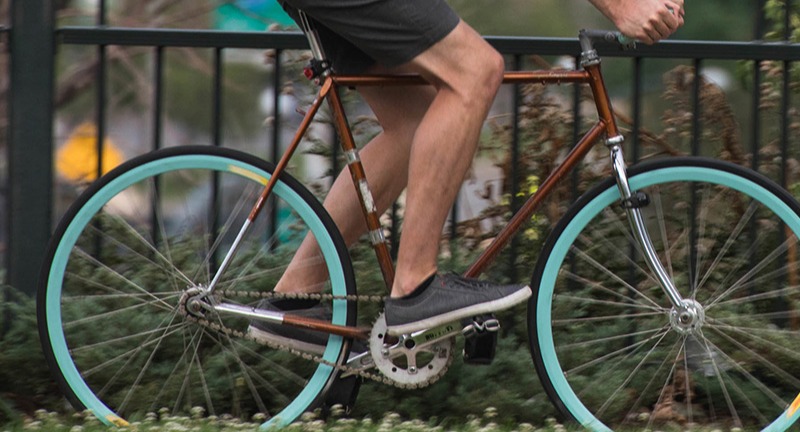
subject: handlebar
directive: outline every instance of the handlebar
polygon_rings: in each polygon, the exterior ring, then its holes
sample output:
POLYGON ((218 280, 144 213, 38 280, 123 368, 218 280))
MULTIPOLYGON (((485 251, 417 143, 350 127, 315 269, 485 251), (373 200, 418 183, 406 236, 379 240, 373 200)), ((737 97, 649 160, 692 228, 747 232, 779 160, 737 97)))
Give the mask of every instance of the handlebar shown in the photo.
POLYGON ((601 41, 619 44, 619 46, 624 50, 634 49, 636 45, 636 40, 628 37, 617 31, 582 29, 579 33, 579 39, 582 52, 588 52, 594 49, 594 42, 601 41))

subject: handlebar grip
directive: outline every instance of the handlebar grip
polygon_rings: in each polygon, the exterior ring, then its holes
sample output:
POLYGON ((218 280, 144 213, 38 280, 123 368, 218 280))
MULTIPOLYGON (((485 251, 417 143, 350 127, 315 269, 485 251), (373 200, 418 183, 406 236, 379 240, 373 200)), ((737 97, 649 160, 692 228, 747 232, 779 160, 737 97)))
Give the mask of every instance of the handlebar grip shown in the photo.
POLYGON ((633 49, 636 47, 636 40, 632 38, 626 36, 621 33, 617 32, 617 41, 621 46, 624 50, 633 49))

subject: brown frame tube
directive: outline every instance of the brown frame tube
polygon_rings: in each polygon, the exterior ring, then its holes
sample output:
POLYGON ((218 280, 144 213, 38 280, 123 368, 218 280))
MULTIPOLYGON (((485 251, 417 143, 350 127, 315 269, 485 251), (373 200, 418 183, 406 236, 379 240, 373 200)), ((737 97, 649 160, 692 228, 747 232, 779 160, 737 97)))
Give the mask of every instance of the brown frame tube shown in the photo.
MULTIPOLYGON (((367 226, 370 232, 383 232, 379 217, 374 208, 374 203, 362 163, 359 158, 350 162, 348 166, 367 226)), ((333 113, 334 122, 340 138, 342 149, 346 152, 357 152, 356 146, 336 85, 328 94, 328 100, 333 113)), ((386 241, 381 241, 372 244, 378 261, 387 290, 390 291, 394 280, 394 265, 386 241)))
MULTIPOLYGON (((558 183, 588 152, 603 133, 610 137, 619 135, 599 65, 589 65, 583 70, 548 70, 504 72, 503 84, 537 84, 548 85, 566 83, 586 83, 590 85, 600 119, 581 139, 570 152, 564 162, 549 175, 535 193, 529 197, 494 240, 464 274, 469 277, 474 277, 481 273, 494 259, 527 219, 531 216, 558 183)), ((355 145, 338 92, 338 87, 424 85, 428 84, 420 75, 331 75, 325 77, 317 97, 301 123, 291 144, 280 160, 273 175, 253 209, 250 216, 253 220, 261 210, 279 175, 285 168, 317 112, 323 100, 327 99, 334 114, 334 120, 345 151, 355 150, 355 145)), ((355 327, 334 325, 325 321, 285 315, 284 324, 361 339, 366 337, 367 329, 355 327)), ((359 182, 367 180, 361 161, 349 165, 369 230, 381 228, 377 215, 368 213, 358 186, 359 182)), ((374 246, 387 287, 390 288, 394 275, 394 267, 385 242, 374 246)))
POLYGON ((588 152, 602 133, 606 131, 606 123, 600 120, 593 128, 588 131, 574 148, 570 152, 564 161, 548 176, 535 193, 531 195, 487 248, 478 257, 465 273, 466 277, 475 277, 483 271, 488 264, 492 262, 502 249, 519 229, 523 222, 531 217, 536 210, 557 184, 588 152))
MULTIPOLYGON (((543 84, 548 85, 564 83, 590 83, 593 79, 590 73, 585 70, 538 70, 534 71, 508 71, 504 73, 503 84, 543 84)), ((330 76, 336 86, 355 87, 374 86, 428 85, 427 81, 419 75, 413 74, 383 75, 377 74, 375 75, 346 75, 330 76)))
POLYGON ((274 173, 267 183, 248 217, 251 224, 262 210, 281 173, 283 172, 292 156, 296 150, 316 114, 329 93, 334 89, 332 81, 326 80, 321 87, 317 97, 306 114, 293 139, 289 146, 277 164, 274 173))

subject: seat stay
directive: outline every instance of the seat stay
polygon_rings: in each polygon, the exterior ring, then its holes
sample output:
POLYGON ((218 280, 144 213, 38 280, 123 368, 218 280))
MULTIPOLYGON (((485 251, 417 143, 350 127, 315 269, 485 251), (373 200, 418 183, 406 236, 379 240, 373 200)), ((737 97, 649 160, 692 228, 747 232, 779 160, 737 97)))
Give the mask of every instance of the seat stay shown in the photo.
POLYGON ((300 125, 291 143, 277 164, 273 174, 266 184, 259 197, 256 201, 247 218, 243 224, 233 243, 228 250, 222 262, 216 272, 210 284, 205 290, 207 294, 212 294, 234 257, 246 235, 249 231, 253 223, 265 206, 268 199, 282 172, 286 169, 289 161, 295 152, 306 133, 312 121, 332 87, 332 81, 327 79, 320 89, 317 99, 315 99, 300 125))

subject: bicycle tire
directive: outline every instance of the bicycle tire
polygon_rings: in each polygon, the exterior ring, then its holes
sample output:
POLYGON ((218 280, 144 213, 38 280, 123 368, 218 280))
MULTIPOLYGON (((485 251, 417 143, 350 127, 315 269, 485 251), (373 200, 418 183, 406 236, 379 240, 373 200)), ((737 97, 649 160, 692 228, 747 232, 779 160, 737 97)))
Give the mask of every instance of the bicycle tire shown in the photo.
POLYGON ((613 178, 594 187, 573 204, 548 237, 534 274, 528 318, 531 353, 537 372, 550 399, 565 418, 591 430, 653 430, 656 426, 693 425, 773 431, 787 430, 797 421, 800 404, 800 357, 793 348, 798 336, 798 312, 794 304, 800 291, 793 279, 800 268, 794 255, 800 230, 800 206, 788 192, 753 170, 717 160, 690 157, 655 160, 629 169, 631 189, 649 193, 649 204, 641 209, 657 252, 684 299, 696 301, 700 310, 688 326, 670 316, 671 307, 634 244, 613 178))
MULTIPOLYGON (((319 405, 339 373, 333 368, 212 329, 186 319, 178 307, 180 296, 193 286, 208 286, 218 262, 237 233, 274 169, 270 162, 230 149, 203 146, 163 149, 128 161, 91 185, 70 208, 54 233, 43 267, 37 299, 39 330, 46 359, 63 392, 77 410, 89 409, 106 424, 123 424, 162 411, 171 415, 230 415, 248 420, 259 411, 269 416, 266 423, 288 424, 306 411, 319 405)), ((316 237, 331 278, 325 291, 334 295, 355 295, 355 283, 348 251, 332 220, 317 199, 288 173, 282 173, 266 209, 255 221, 218 289, 255 292, 274 282, 299 241, 309 233, 316 237), (278 271, 269 274, 273 263, 278 271)), ((351 341, 330 335, 322 358, 338 365, 347 358, 351 341)), ((333 324, 356 325, 355 301, 332 300, 333 324)), ((220 315, 207 318, 242 332, 250 323, 244 319, 220 315)), ((229 300, 253 306, 259 297, 229 300)))

